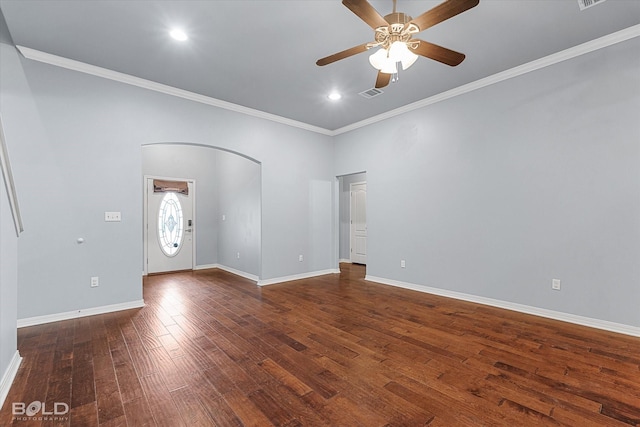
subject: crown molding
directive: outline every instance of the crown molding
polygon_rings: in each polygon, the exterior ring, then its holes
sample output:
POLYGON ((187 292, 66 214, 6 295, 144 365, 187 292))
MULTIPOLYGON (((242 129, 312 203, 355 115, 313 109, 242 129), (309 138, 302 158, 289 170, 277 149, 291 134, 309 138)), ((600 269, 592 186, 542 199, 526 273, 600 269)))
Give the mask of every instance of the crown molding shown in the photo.
POLYGON ((334 130, 330 130, 247 107, 133 76, 18 45, 16 47, 25 58, 139 87, 251 116, 333 137, 360 128, 418 109, 479 89, 543 68, 616 44, 636 37, 640 36, 640 24, 638 24, 530 62, 455 88, 410 104, 334 130))
POLYGON ((325 135, 331 136, 332 132, 326 129, 258 110, 192 92, 123 73, 58 56, 23 46, 17 45, 16 47, 23 56, 28 59, 71 70, 107 79, 173 96, 255 117, 325 135))
POLYGON ((619 31, 567 49, 484 78, 475 81, 407 105, 369 118, 332 131, 332 137, 360 128, 418 109, 479 89, 543 68, 604 48, 636 37, 640 36, 640 24, 619 31))

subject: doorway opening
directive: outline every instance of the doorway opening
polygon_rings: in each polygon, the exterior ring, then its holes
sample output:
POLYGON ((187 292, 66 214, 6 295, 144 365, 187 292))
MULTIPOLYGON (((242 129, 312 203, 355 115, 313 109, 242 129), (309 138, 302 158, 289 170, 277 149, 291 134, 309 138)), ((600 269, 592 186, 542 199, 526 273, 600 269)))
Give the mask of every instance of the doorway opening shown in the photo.
POLYGON ((367 235, 366 192, 367 181, 366 172, 359 172, 338 177, 338 214, 339 218, 338 237, 338 246, 339 258, 338 262, 344 266, 346 264, 356 264, 366 266, 367 262, 367 235))
POLYGON ((144 206, 144 243, 143 274, 185 270, 198 270, 218 268, 255 281, 259 281, 261 274, 261 194, 262 170, 260 162, 238 153, 207 145, 184 143, 156 143, 142 146, 142 171, 145 197, 144 206), (176 266, 156 268, 153 260, 154 254, 164 263, 177 263, 176 259, 189 256, 187 246, 190 242, 193 248, 190 261, 176 266), (171 182, 167 192, 154 192, 153 180, 164 177, 171 182), (179 194, 173 187, 179 187, 180 182, 188 182, 188 188, 184 188, 183 193, 188 193, 190 205, 187 201, 187 194, 179 194), (188 213, 186 204, 192 207, 192 212, 188 213))

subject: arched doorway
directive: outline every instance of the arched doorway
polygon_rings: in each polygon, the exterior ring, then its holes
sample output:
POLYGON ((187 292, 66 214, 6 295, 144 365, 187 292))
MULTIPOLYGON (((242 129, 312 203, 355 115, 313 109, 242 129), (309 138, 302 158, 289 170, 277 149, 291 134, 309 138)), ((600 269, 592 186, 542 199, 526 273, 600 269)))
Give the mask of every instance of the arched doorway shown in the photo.
MULTIPOLYGON (((207 145, 179 143, 162 143, 142 145, 142 172, 145 184, 145 195, 149 192, 149 178, 193 182, 194 211, 191 223, 185 222, 184 228, 193 230, 193 252, 192 269, 221 268, 254 280, 259 280, 261 272, 261 163, 243 155, 207 145)), ((156 224, 150 229, 148 218, 159 217, 159 212, 149 212, 148 200, 145 196, 145 214, 143 271, 148 274, 148 256, 154 254, 148 249, 150 233, 160 233, 155 230, 156 224)), ((161 252, 155 252, 161 256, 171 256, 161 252)), ((172 225, 170 218, 167 227, 172 225)))

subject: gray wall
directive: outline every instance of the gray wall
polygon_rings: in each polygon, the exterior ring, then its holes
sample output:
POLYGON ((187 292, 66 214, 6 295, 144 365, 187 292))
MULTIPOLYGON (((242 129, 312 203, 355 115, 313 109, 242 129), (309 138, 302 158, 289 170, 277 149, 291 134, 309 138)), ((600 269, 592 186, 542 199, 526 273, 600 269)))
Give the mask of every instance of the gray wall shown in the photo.
MULTIPOLYGON (((0 170, 0 381, 6 374, 12 359, 17 351, 17 295, 18 277, 17 238, 4 180, 0 170)), ((3 61, 13 62, 18 59, 2 13, 0 10, 0 57, 3 61)), ((5 114, 5 91, 6 87, 3 83, 10 75, 4 71, 4 67, 0 67, 0 115, 4 121, 11 117, 10 113, 5 114)), ((4 135, 8 138, 13 134, 8 134, 4 135)), ((0 395, 0 407, 3 403, 0 395)))
POLYGON ((366 173, 356 173, 338 177, 339 181, 339 256, 340 260, 350 260, 350 184, 358 182, 366 182, 366 173))
POLYGON ((338 136, 335 145, 335 175, 366 169, 368 184, 368 275, 454 291, 640 327, 640 100, 640 39, 636 38, 580 57, 338 136), (551 290, 551 278, 562 279, 562 291, 551 290), (406 259, 406 269, 400 269, 400 259, 406 259))
POLYGON ((330 137, 268 121, 28 60, 5 54, 3 45, 3 106, 7 112, 6 129, 13 137, 10 142, 18 191, 22 194, 21 206, 26 229, 19 241, 18 254, 20 283, 18 297, 18 318, 25 318, 139 300, 142 296, 140 261, 142 257, 142 230, 141 145, 163 142, 180 142, 209 145, 241 153, 260 162, 262 166, 262 279, 269 279, 333 268, 333 258, 331 209, 332 161, 333 145, 330 137), (104 223, 104 211, 122 211, 122 223, 104 223), (100 276, 100 287, 91 289, 89 285, 91 276, 100 276), (305 251, 305 263, 297 262, 300 251, 305 251), (81 246, 75 242, 79 236, 86 240, 81 246), (317 200, 328 200, 329 204, 320 204, 317 200))
POLYGON ((232 153, 220 151, 217 161, 217 178, 219 185, 219 211, 217 216, 219 233, 218 242, 218 264, 256 276, 260 275, 260 243, 261 225, 260 202, 260 165, 256 163, 232 153), (239 252, 241 257, 236 257, 239 252))
MULTIPOLYGON (((18 262, 17 257, 17 238, 4 180, 0 172, 0 380, 2 380, 17 350, 17 286, 18 282, 17 271, 18 262)), ((0 396, 0 406, 2 406, 2 396, 0 396)))

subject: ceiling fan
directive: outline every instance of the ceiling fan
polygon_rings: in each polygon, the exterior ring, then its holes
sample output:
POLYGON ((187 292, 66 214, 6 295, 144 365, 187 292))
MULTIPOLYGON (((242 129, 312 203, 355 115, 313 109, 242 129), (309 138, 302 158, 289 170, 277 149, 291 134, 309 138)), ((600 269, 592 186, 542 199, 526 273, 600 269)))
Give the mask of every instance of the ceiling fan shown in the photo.
POLYGON ((368 50, 377 47, 381 48, 368 58, 372 66, 378 70, 375 88, 381 88, 386 86, 392 81, 397 81, 398 67, 399 63, 404 71, 413 64, 420 55, 440 62, 450 66, 455 66, 461 63, 465 58, 464 54, 413 37, 413 35, 455 16, 478 5, 479 0, 447 0, 414 19, 410 16, 401 12, 396 12, 396 0, 393 0, 393 12, 383 17, 376 10, 367 0, 344 0, 341 2, 374 30, 374 41, 359 45, 320 59, 315 63, 320 67, 368 50))

